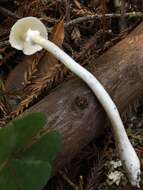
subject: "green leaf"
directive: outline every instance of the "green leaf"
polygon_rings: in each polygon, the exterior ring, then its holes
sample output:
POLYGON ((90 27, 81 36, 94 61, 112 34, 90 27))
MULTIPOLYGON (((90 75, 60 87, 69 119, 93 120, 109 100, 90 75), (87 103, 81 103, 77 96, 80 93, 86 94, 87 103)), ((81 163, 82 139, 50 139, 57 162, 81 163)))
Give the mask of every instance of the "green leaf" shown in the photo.
POLYGON ((62 140, 62 136, 59 132, 55 131, 51 131, 49 132, 43 136, 20 156, 22 156, 22 158, 27 159, 47 161, 52 162, 50 161, 54 160, 58 153, 61 146, 62 140))
POLYGON ((5 160, 9 158, 12 153, 18 151, 16 150, 21 148, 27 143, 31 140, 31 138, 35 136, 44 125, 46 121, 46 119, 43 113, 31 113, 21 118, 16 119, 8 124, 6 128, 4 128, 0 129, 0 169, 1 167, 1 166, 4 161, 5 160))
POLYGON ((0 173, 0 190, 18 190, 17 186, 13 178, 13 176, 9 168, 7 167, 3 168, 3 169, 0 173))
POLYGON ((46 122, 46 118, 44 114, 42 113, 38 113, 39 112, 35 113, 31 113, 27 115, 23 116, 25 117, 21 117, 17 119, 16 119, 9 124, 8 127, 11 127, 13 124, 13 127, 12 127, 16 136, 16 141, 17 147, 18 149, 22 147, 33 137, 39 132, 41 128, 43 128, 46 122))
POLYGON ((41 190, 46 184, 48 179, 49 179, 51 172, 51 167, 49 163, 47 162, 41 161, 25 160, 27 161, 17 159, 12 162, 12 167, 14 168, 15 176, 16 183, 18 184, 20 190, 41 190))
POLYGON ((55 131, 52 131, 48 133, 44 134, 41 133, 41 129, 43 128, 46 121, 44 114, 40 113, 32 113, 19 118, 9 123, 6 128, 0 129, 0 190, 41 190, 45 185, 50 176, 51 170, 51 162, 56 156, 58 152, 61 145, 62 139, 61 134, 55 131))
POLYGON ((11 161, 8 165, 0 174, 0 190, 41 190, 46 184, 48 179, 49 179, 51 172, 51 167, 49 163, 48 162, 38 161, 27 161, 15 159, 16 160, 11 161))
POLYGON ((3 162, 7 160, 11 155, 15 147, 16 140, 16 136, 14 132, 13 128, 9 127, 8 128, 4 128, 0 129, 0 171, 3 165, 3 162))

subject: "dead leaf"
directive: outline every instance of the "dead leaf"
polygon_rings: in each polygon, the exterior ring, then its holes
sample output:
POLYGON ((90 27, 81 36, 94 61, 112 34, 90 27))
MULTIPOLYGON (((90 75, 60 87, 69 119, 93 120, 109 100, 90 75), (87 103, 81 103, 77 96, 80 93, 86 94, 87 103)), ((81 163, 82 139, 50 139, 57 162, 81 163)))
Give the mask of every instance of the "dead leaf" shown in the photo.
POLYGON ((59 46, 61 46, 64 40, 64 17, 60 22, 53 27, 52 33, 50 37, 50 40, 54 43, 59 46))

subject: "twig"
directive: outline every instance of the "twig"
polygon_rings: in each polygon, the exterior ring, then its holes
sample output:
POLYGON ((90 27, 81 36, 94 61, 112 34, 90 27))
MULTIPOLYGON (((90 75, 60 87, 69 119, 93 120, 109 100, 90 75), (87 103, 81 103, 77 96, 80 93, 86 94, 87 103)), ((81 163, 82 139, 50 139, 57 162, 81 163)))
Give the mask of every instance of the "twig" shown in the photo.
MULTIPOLYGON (((78 24, 85 21, 97 19, 101 19, 103 16, 103 14, 96 14, 94 15, 89 15, 81 17, 75 18, 77 19, 72 20, 64 25, 66 26, 64 27, 69 27, 67 26, 78 24)), ((129 13, 125 13, 124 16, 127 17, 131 16, 138 17, 143 17, 143 13, 141 12, 131 12, 129 13)), ((112 14, 105 14, 104 16, 108 18, 109 18, 113 17, 111 18, 120 17, 123 16, 119 13, 114 13, 112 14)))
POLYGON ((66 9, 65 16, 67 23, 70 19, 70 1, 68 0, 66 0, 66 9))
POLYGON ((5 16, 10 16, 16 19, 19 19, 21 17, 16 14, 5 8, 0 6, 0 13, 4 15, 5 16))
POLYGON ((70 186, 74 188, 74 190, 77 190, 78 188, 78 186, 77 186, 68 178, 66 174, 61 171, 59 172, 62 177, 70 186))

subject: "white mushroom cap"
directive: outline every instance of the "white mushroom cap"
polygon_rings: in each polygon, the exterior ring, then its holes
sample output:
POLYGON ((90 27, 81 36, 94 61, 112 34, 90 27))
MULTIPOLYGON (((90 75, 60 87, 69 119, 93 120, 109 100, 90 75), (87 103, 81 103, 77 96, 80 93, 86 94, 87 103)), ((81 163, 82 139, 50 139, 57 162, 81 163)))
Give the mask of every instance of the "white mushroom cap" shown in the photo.
POLYGON ((21 19, 20 19, 15 23, 11 29, 10 35, 9 37, 9 41, 12 47, 13 47, 19 50, 23 50, 24 54, 29 55, 34 54, 36 52, 41 50, 43 48, 39 45, 34 43, 30 40, 29 41, 26 37, 27 32, 33 32, 33 35, 38 35, 40 34, 43 38, 47 39, 48 33, 47 35, 47 30, 44 24, 38 19, 34 17, 26 17, 21 19))

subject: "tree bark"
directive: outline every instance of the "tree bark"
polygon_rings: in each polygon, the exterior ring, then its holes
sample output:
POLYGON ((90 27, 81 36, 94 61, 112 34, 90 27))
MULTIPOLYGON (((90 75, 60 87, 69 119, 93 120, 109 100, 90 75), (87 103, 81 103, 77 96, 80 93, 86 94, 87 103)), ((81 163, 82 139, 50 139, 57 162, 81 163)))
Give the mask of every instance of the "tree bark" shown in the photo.
MULTIPOLYGON (((53 165, 55 173, 65 165, 65 164, 69 163, 72 158, 86 145, 95 137, 97 137, 102 130, 103 132, 106 117, 105 113, 103 109, 99 103, 96 98, 90 90, 79 78, 74 78, 69 81, 65 82, 59 86, 55 89, 46 97, 25 112, 43 112, 47 115, 47 120, 46 127, 50 129, 55 129, 60 131, 63 135, 64 139, 62 147, 60 152, 58 156, 53 165)), ((88 68, 101 82, 105 88, 109 93, 115 102, 121 114, 122 114, 129 105, 143 93, 143 26, 142 22, 128 37, 121 41, 97 59, 95 61, 96 65, 92 64, 88 68)))

